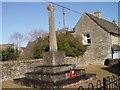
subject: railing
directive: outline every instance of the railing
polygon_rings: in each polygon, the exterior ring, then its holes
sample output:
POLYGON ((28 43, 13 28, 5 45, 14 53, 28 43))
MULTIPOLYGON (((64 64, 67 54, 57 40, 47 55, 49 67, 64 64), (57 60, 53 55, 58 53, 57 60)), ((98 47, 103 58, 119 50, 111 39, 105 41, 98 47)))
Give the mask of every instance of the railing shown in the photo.
POLYGON ((96 83, 96 85, 93 85, 93 83, 91 83, 88 85, 89 86, 85 88, 82 86, 79 87, 78 90, 120 90, 120 76, 112 75, 113 76, 108 76, 105 78, 102 79, 104 80, 98 80, 96 83))

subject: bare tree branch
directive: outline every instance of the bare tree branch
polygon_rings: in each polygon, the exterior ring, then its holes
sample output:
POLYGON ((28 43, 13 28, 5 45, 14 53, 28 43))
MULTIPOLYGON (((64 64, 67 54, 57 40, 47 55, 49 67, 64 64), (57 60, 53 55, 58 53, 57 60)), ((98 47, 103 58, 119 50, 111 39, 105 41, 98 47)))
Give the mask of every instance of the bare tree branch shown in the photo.
POLYGON ((10 37, 10 41, 16 46, 14 47, 18 49, 19 48, 21 43, 23 40, 23 35, 21 33, 17 32, 16 32, 10 37))
POLYGON ((44 38, 49 35, 48 34, 47 32, 44 31, 46 30, 38 29, 39 30, 35 29, 29 32, 25 35, 25 40, 28 40, 30 42, 36 40, 38 38, 44 38))

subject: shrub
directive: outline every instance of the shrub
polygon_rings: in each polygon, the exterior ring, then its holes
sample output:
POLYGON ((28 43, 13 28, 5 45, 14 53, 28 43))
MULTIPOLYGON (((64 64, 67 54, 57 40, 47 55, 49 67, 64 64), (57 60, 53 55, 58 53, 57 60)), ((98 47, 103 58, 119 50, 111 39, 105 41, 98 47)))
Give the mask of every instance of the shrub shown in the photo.
POLYGON ((120 64, 120 59, 115 59, 109 58, 111 59, 106 59, 104 63, 104 65, 110 66, 114 66, 115 65, 120 64))
POLYGON ((65 52, 67 57, 68 56, 72 56, 73 57, 83 55, 86 50, 86 46, 83 46, 81 41, 81 37, 76 36, 75 38, 71 33, 62 33, 57 36, 57 39, 58 43, 57 41, 58 45, 58 50, 66 51, 65 52))
MULTIPOLYGON (((68 56, 72 56, 73 57, 83 55, 86 50, 86 46, 83 46, 81 40, 81 38, 79 37, 75 37, 70 33, 59 33, 61 34, 57 34, 57 40, 58 50, 65 51, 67 57, 68 56)), ((33 58, 38 59, 38 58, 42 58, 44 53, 50 50, 49 49, 48 37, 44 39, 41 39, 36 43, 34 48, 33 51, 33 58)))
POLYGON ((11 60, 16 60, 20 53, 21 52, 16 49, 11 48, 7 48, 7 49, 1 51, 1 56, 2 60, 1 58, 2 61, 11 60))
POLYGON ((33 52, 33 58, 35 59, 42 58, 44 53, 48 51, 49 51, 48 38, 44 38, 46 39, 42 39, 37 42, 34 47, 33 52))

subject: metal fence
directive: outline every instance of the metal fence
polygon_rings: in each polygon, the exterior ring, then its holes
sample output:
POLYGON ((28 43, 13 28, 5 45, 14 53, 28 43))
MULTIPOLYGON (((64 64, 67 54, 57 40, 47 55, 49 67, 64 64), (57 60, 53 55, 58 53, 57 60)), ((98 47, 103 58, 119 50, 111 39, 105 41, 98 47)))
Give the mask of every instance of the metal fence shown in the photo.
POLYGON ((93 83, 90 83, 87 88, 85 88, 82 86, 79 87, 78 90, 120 90, 120 76, 112 75, 113 76, 108 76, 105 78, 102 79, 104 80, 98 80, 94 86, 93 83))

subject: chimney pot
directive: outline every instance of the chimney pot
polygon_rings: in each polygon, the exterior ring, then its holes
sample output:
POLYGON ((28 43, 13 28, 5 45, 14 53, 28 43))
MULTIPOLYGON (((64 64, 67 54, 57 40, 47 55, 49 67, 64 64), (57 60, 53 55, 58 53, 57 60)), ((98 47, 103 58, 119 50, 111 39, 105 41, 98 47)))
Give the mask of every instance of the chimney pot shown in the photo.
POLYGON ((115 24, 116 24, 116 20, 113 20, 112 23, 115 24))
POLYGON ((100 11, 96 11, 95 13, 94 11, 94 15, 99 18, 101 18, 101 12, 100 11))

